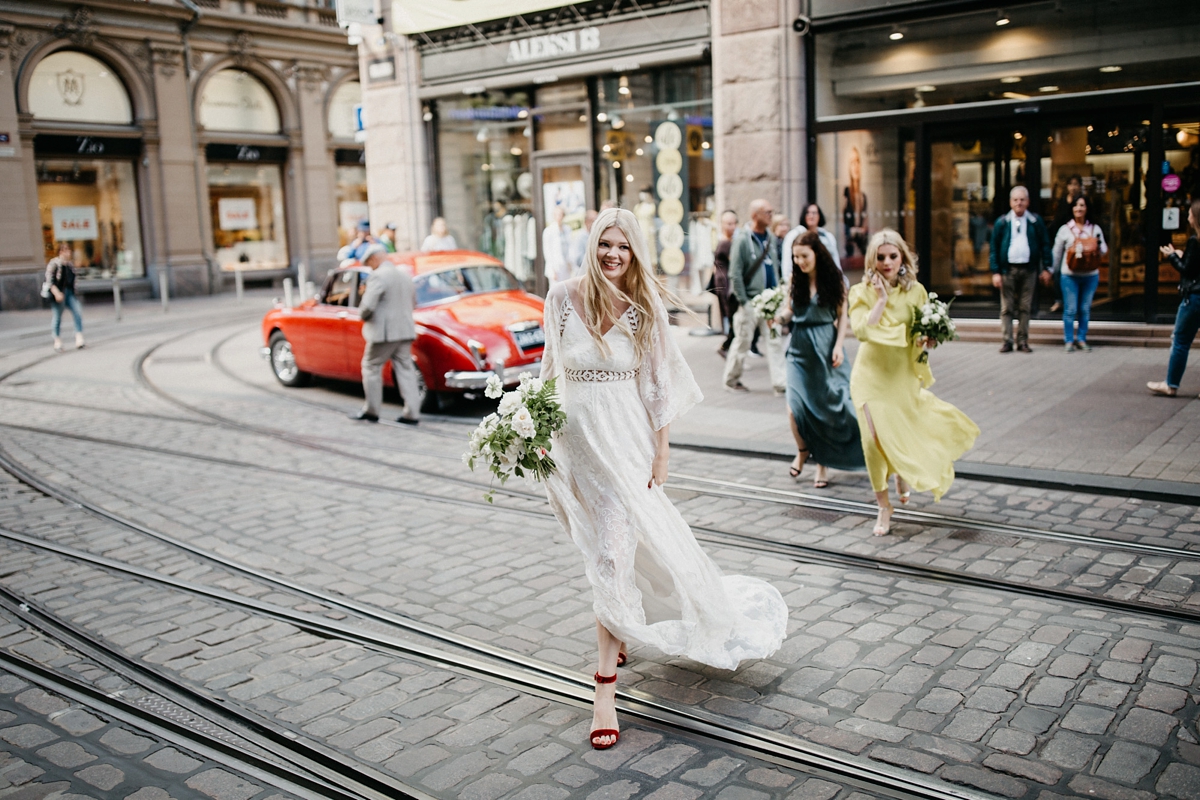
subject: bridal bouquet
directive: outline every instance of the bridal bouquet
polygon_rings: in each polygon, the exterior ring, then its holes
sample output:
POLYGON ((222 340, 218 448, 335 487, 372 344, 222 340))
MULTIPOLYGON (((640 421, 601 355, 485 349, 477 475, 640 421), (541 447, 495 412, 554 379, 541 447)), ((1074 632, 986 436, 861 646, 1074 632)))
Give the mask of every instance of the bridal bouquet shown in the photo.
MULTIPOLYGON (((564 427, 566 417, 557 400, 554 379, 544 382, 528 373, 521 373, 519 386, 512 391, 505 392, 500 378, 495 375, 489 377, 485 393, 488 398, 501 399, 497 411, 482 420, 470 437, 469 450, 463 454, 463 461, 474 471, 477 461, 484 463, 501 484, 514 475, 541 481, 553 473, 557 467, 550 455, 552 435, 564 427)), ((484 494, 488 502, 492 502, 494 491, 484 494)))
MULTIPOLYGON (((925 304, 915 309, 911 329, 913 339, 924 337, 939 344, 959 338, 954 323, 949 314, 949 304, 939 301, 937 293, 930 293, 925 304)), ((928 350, 924 350, 917 359, 920 364, 928 362, 929 354, 928 350)))
POLYGON ((778 338, 779 332, 776 321, 776 317, 783 303, 785 296, 783 288, 779 287, 772 287, 764 290, 751 300, 751 306, 757 317, 767 321, 772 339, 778 338))

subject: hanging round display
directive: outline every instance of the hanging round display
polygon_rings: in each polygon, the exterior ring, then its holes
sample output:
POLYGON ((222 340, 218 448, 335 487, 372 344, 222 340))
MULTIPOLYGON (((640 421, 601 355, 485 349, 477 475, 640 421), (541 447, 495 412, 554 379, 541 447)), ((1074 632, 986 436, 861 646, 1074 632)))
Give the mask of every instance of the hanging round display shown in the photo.
POLYGON ((678 174, 681 170, 683 162, 680 152, 676 149, 663 149, 657 154, 655 163, 659 172, 665 174, 678 174))
POLYGON ((685 235, 681 226, 677 223, 664 223, 659 230, 659 240, 660 244, 664 250, 675 248, 681 248, 685 239, 685 235))
POLYGON ((524 172, 517 176, 516 184, 516 188, 519 195, 526 200, 532 198, 533 182, 533 177, 530 172, 524 172))
POLYGON ((658 216, 664 223, 673 224, 681 223, 684 217, 684 207, 679 199, 669 198, 661 201, 658 206, 658 216))
POLYGON ((682 180, 678 174, 674 173, 660 174, 656 186, 657 193, 660 198, 667 199, 677 199, 683 196, 683 185, 682 180))
POLYGON ((673 122, 667 121, 660 124, 655 131, 655 143, 660 149, 667 150, 679 150, 683 140, 682 133, 678 125, 673 122))
POLYGON ((685 256, 681 249, 677 248, 667 248, 662 250, 659 256, 659 262, 663 272, 669 275, 678 275, 683 271, 685 264, 685 256))

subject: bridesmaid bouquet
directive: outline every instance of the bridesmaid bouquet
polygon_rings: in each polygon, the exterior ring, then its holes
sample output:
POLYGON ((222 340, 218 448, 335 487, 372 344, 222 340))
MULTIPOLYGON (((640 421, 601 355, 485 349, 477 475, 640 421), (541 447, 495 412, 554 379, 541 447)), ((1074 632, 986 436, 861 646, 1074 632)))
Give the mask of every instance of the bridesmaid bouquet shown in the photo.
MULTIPOLYGON (((955 324, 949 314, 949 304, 939 301, 937 293, 929 293, 927 302, 915 310, 910 333, 914 339, 922 337, 940 344, 947 341, 959 339, 955 324)), ((928 363, 929 351, 924 350, 917 359, 918 363, 928 363)))
POLYGON ((757 317, 768 322, 771 340, 779 337, 779 332, 776 321, 776 317, 783 303, 785 296, 783 288, 779 287, 773 287, 764 290, 751 300, 751 306, 757 317))
MULTIPOLYGON (((567 419, 557 400, 554 378, 544 382, 528 373, 521 373, 519 386, 511 392, 505 392, 500 378, 495 375, 489 377, 485 393, 487 397, 500 400, 497 412, 485 417, 470 436, 468 452, 463 454, 463 460, 472 471, 478 461, 483 462, 502 485, 513 475, 542 481, 557 469, 550 455, 552 435, 562 429, 567 419)), ((493 501, 494 491, 490 490, 483 496, 489 502, 493 501)))

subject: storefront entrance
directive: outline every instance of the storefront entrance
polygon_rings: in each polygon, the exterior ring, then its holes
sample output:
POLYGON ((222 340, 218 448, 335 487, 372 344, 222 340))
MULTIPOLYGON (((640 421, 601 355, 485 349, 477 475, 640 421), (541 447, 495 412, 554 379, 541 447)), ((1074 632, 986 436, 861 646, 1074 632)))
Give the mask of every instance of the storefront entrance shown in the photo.
MULTIPOLYGON (((586 237, 585 217, 590 204, 593 182, 591 155, 589 149, 545 154, 535 153, 533 160, 535 218, 541 235, 541 257, 544 268, 537 276, 536 291, 543 295, 548 287, 548 280, 560 280, 577 273, 582 262, 586 237)), ((586 143, 587 130, 583 131, 586 143)))

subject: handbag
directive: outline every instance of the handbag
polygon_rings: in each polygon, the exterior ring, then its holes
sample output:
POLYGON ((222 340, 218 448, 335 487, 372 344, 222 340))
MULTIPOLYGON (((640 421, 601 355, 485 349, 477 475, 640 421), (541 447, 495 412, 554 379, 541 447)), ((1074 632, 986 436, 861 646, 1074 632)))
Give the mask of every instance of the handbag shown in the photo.
POLYGON ((1100 264, 1099 239, 1088 232, 1088 229, 1083 229, 1077 235, 1073 243, 1068 247, 1066 255, 1066 262, 1069 269, 1075 274, 1086 274, 1098 271, 1100 264))

